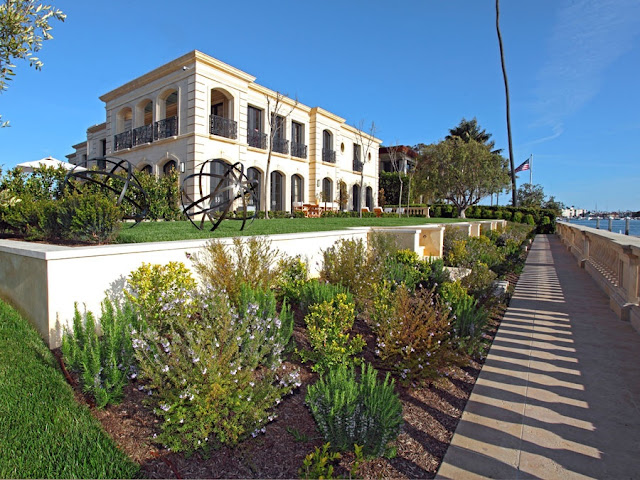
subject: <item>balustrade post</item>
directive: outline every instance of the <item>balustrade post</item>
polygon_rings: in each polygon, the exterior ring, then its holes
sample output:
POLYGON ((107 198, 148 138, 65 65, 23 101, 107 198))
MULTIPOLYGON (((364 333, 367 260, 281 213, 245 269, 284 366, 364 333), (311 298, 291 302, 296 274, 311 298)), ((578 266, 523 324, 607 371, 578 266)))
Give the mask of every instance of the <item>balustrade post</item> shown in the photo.
POLYGON ((586 263, 589 261, 590 251, 590 240, 589 235, 585 232, 583 232, 583 253, 582 257, 579 262, 579 264, 581 268, 585 268, 586 263))
POLYGON ((626 302, 629 304, 639 304, 639 273, 640 257, 634 254, 632 247, 627 245, 623 247, 623 255, 621 255, 621 259, 624 265, 623 274, 623 288, 626 293, 626 302))

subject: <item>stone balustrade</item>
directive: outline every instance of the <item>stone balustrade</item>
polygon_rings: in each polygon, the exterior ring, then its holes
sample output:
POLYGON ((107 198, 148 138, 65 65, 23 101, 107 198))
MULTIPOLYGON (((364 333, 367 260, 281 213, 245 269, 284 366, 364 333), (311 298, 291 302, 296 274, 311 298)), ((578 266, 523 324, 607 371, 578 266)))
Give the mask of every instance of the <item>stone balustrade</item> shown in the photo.
POLYGON ((631 322, 636 330, 640 331, 640 238, 623 235, 564 222, 557 222, 557 233, 566 246, 577 259, 580 266, 587 270, 609 297, 612 310, 623 320, 631 322))

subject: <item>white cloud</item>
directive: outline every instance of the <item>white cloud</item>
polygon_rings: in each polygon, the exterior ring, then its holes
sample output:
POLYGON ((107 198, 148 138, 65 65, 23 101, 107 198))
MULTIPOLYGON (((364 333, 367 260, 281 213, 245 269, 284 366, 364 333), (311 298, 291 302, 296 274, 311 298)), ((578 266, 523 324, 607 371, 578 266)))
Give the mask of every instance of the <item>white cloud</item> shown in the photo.
POLYGON ((537 99, 534 110, 538 119, 535 126, 552 126, 555 133, 546 139, 556 138, 562 131, 562 120, 576 112, 596 96, 602 86, 604 73, 608 67, 631 48, 634 37, 640 33, 640 3, 636 0, 577 0, 572 2, 563 2, 562 7, 558 10, 548 45, 549 60, 538 73, 538 86, 535 92, 537 99))

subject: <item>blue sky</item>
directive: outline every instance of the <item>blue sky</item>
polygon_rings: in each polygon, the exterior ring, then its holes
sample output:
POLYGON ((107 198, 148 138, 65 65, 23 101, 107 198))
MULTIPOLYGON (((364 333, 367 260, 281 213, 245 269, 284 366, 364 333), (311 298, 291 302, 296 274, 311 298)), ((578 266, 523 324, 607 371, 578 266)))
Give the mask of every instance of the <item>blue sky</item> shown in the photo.
MULTIPOLYGON (((295 97, 308 106, 320 106, 345 118, 351 124, 376 122, 378 136, 388 145, 438 142, 464 117, 474 118, 492 135, 497 147, 507 150, 504 90, 495 25, 494 0, 333 1, 313 2, 287 1, 109 1, 51 0, 68 15, 65 23, 54 24, 53 40, 46 42, 40 56, 46 66, 39 73, 19 61, 15 79, 0 97, 0 114, 12 123, 10 128, 0 129, 0 165, 7 169, 18 163, 51 155, 62 160, 72 150, 71 146, 84 140, 87 126, 105 121, 104 105, 97 97, 195 48, 256 76, 258 83, 295 97)), ((511 114, 516 166, 533 154, 533 182, 543 186, 546 194, 578 208, 609 210, 640 210, 640 2, 636 0, 501 0, 501 25, 511 97, 511 114)), ((520 174, 518 185, 529 181, 528 171, 520 174)))

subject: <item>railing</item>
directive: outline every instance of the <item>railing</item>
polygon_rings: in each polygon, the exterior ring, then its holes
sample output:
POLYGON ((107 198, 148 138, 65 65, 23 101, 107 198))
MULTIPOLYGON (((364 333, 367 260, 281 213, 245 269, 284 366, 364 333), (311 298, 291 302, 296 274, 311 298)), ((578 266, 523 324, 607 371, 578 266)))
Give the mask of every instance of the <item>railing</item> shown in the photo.
POLYGON ((353 171, 362 172, 363 166, 363 162, 362 162, 358 159, 354 158, 353 161, 353 171))
POLYGON ((153 124, 147 125, 135 128, 132 132, 133 138, 133 146, 141 145, 147 143, 151 143, 153 140, 153 124))
POLYGON ((174 116, 155 122, 154 127, 154 140, 157 140, 174 136, 178 134, 178 116, 174 116))
POLYGON ((291 155, 295 157, 300 158, 306 159, 307 157, 307 145, 300 143, 292 142, 291 145, 291 155))
POLYGON ((255 132, 249 131, 247 134, 247 142, 249 146, 261 149, 266 149, 267 141, 267 134, 260 132, 255 132))
POLYGON ((221 136, 226 138, 235 139, 237 138, 237 122, 226 118, 215 115, 210 115, 210 134, 221 136))
POLYGON ((322 151, 322 160, 323 162, 332 163, 336 163, 336 153, 335 151, 331 149, 327 149, 323 148, 322 151))
POLYGON ((273 151, 279 153, 284 154, 288 154, 289 152, 289 141, 283 138, 275 137, 274 136, 272 143, 272 145, 273 151))
POLYGON ((114 151, 122 150, 123 149, 132 147, 132 132, 133 131, 130 130, 114 135, 114 151))
POLYGON ((636 328, 640 330, 640 238, 617 234, 582 226, 557 221, 557 233, 568 248, 578 260, 579 265, 587 270, 605 292, 609 295, 611 308, 624 320, 636 319, 637 324, 636 328))

